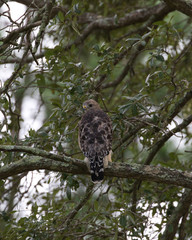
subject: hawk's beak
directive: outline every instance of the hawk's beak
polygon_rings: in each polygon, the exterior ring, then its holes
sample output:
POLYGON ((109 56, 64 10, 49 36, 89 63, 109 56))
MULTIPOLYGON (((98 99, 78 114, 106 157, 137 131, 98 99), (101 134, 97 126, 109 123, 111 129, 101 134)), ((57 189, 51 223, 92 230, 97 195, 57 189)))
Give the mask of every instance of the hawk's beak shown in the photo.
POLYGON ((84 103, 83 106, 84 111, 87 107, 84 103))

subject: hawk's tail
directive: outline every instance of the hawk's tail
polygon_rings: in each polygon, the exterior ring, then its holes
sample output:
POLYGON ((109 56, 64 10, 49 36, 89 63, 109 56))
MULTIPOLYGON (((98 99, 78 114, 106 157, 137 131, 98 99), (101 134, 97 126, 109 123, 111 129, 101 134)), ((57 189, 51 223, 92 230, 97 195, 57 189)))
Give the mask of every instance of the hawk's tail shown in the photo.
POLYGON ((90 161, 90 166, 91 178, 94 183, 101 182, 104 178, 104 172, 103 157, 99 157, 96 153, 95 157, 89 159, 90 161))

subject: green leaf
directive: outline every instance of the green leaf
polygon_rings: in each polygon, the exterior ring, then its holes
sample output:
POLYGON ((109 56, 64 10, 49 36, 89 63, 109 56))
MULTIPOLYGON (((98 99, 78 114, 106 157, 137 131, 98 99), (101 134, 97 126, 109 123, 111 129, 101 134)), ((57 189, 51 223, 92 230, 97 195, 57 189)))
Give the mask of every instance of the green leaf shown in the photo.
POLYGON ((94 207, 95 211, 98 211, 98 207, 99 207, 98 201, 95 201, 94 203, 94 207))
POLYGON ((126 216, 125 215, 121 215, 120 218, 120 224, 124 229, 126 227, 127 221, 126 216))
POLYGON ((164 75, 164 74, 161 70, 158 74, 159 78, 162 79, 163 79, 164 75))
POLYGON ((147 108, 143 105, 141 103, 137 103, 137 107, 141 109, 146 112, 148 112, 147 108))
POLYGON ((79 8, 79 3, 78 3, 74 5, 73 8, 74 12, 78 14, 82 13, 81 12, 79 8))
POLYGON ((51 101, 52 105, 56 106, 57 107, 62 108, 61 104, 61 100, 59 98, 55 97, 56 98, 52 98, 51 101))
POLYGON ((145 42, 144 40, 140 42, 142 46, 145 46, 146 44, 146 40, 145 42))
POLYGON ((38 212, 38 206, 35 202, 32 206, 32 211, 34 215, 35 213, 35 216, 38 212))
POLYGON ((125 98, 133 101, 138 101, 142 99, 142 98, 146 96, 147 95, 144 95, 140 93, 132 97, 128 96, 125 96, 125 98))
POLYGON ((141 40, 141 38, 127 38, 126 41, 137 41, 141 40))
POLYGON ((93 47, 94 50, 98 52, 99 50, 100 52, 100 48, 98 44, 95 44, 93 47))
POLYGON ((58 17, 61 22, 64 22, 64 16, 62 12, 60 10, 58 13, 58 17))
POLYGON ((132 112, 133 117, 134 116, 138 115, 138 109, 137 104, 133 104, 131 108, 132 112))
POLYGON ((71 189, 68 185, 66 191, 67 197, 70 201, 71 199, 71 189))
POLYGON ((128 221, 129 221, 133 224, 135 224, 135 221, 133 215, 129 214, 128 217, 128 221))
POLYGON ((153 123, 155 123, 155 124, 159 122, 159 117, 155 114, 154 113, 152 120, 153 118, 153 123))
POLYGON ((153 56, 149 61, 149 65, 150 67, 154 67, 155 65, 153 56))
POLYGON ((156 21, 158 22, 154 22, 153 25, 162 26, 160 25, 165 25, 167 23, 164 21, 156 21))
POLYGON ((177 153, 173 152, 170 152, 169 155, 170 160, 175 161, 179 160, 178 159, 178 157, 177 153))
POLYGON ((124 114, 126 112, 131 108, 132 104, 133 103, 128 103, 128 104, 120 106, 119 109, 120 113, 124 114))
POLYGON ((46 84, 45 82, 45 78, 43 74, 36 74, 37 82, 37 86, 38 84, 40 94, 42 94, 44 92, 46 84))
POLYGON ((168 232, 170 233, 174 231, 172 230, 174 230, 172 225, 170 223, 168 226, 168 232))
POLYGON ((163 56, 162 55, 158 55, 154 57, 159 61, 164 62, 165 61, 163 56))

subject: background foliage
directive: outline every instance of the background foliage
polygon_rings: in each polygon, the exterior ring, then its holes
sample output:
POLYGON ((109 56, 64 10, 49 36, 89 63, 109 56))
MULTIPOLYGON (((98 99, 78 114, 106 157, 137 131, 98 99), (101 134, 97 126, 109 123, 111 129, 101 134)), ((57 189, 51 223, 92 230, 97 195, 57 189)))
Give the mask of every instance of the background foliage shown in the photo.
MULTIPOLYGON (((191 111, 192 85, 191 81, 192 69, 191 64, 192 60, 191 47, 192 41, 191 6, 184 1, 135 1, 105 0, 95 1, 50 1, 40 1, 18 0, 17 2, 25 5, 25 13, 13 21, 10 1, 0 2, 1 10, 0 55, 1 69, 0 107, 1 115, 0 155, 2 174, 6 166, 9 177, 2 177, 0 184, 1 207, 0 222, 0 239, 153 239, 192 239, 192 215, 191 211, 192 191, 167 183, 143 181, 142 173, 139 179, 128 177, 105 177, 105 181, 101 184, 93 186, 88 175, 80 174, 80 170, 73 174, 61 170, 54 173, 46 170, 28 172, 27 163, 25 169, 25 161, 33 155, 44 157, 45 151, 64 157, 84 159, 77 143, 78 122, 82 113, 82 103, 89 98, 97 100, 113 121, 113 161, 117 163, 140 164, 142 170, 143 165, 152 165, 190 172, 192 164, 191 151, 191 111), (18 161, 23 161, 23 167, 18 174, 10 169, 18 161), (27 129, 25 123, 27 117, 40 124, 37 130, 32 124, 27 129), (21 146, 21 149, 5 149, 6 145, 21 146), (33 104, 35 111, 31 113, 27 111, 33 104), (9 76, 3 74, 10 70, 9 76), (45 150, 38 153, 38 149, 45 150)), ((171 176, 176 183, 178 178, 171 176)))

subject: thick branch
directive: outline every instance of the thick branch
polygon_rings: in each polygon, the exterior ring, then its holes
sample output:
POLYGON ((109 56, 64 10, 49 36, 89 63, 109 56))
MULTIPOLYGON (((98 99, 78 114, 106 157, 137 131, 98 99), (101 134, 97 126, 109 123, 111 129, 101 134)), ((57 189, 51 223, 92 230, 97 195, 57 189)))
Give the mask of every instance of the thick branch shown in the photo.
MULTIPOLYGON (((58 155, 53 153, 48 152, 44 150, 37 148, 35 148, 27 146, 8 145, 0 145, 0 151, 9 152, 22 152, 34 155, 35 156, 37 156, 47 158, 58 161, 69 163, 69 162, 73 162, 73 159, 71 157, 58 155)), ((76 161, 73 163, 78 165, 78 162, 76 161)))
MULTIPOLYGON (((174 185, 176 186, 180 186, 192 189, 192 174, 188 172, 184 172, 177 170, 171 169, 155 166, 143 166, 141 169, 141 165, 137 164, 131 164, 133 165, 122 163, 112 163, 109 167, 105 169, 105 176, 113 177, 126 178, 140 179, 148 181, 174 185)), ((9 165, 6 165, 0 168, 0 179, 5 179, 11 176, 21 173, 34 170, 38 170, 43 169, 52 171, 69 173, 74 174, 81 174, 85 175, 89 174, 86 164, 82 160, 74 159, 70 162, 63 162, 35 156, 20 160, 9 165)), ((68 156, 66 160, 69 160, 68 156)))
POLYGON ((170 12, 171 10, 166 4, 162 3, 155 6, 141 9, 131 12, 125 15, 125 16, 118 19, 115 19, 114 17, 98 19, 95 23, 96 27, 98 28, 111 30, 137 23, 143 22, 150 18, 153 15, 164 15, 170 12))
POLYGON ((109 30, 113 30, 131 25, 132 24, 140 23, 145 21, 151 17, 153 15, 163 16, 170 12, 171 10, 166 4, 162 3, 152 7, 140 9, 137 10, 127 14, 123 17, 117 19, 113 17, 99 18, 92 22, 85 28, 81 34, 81 36, 79 37, 73 42, 65 46, 64 49, 66 50, 70 49, 73 45, 78 45, 82 43, 90 34, 92 32, 96 29, 109 30))
POLYGON ((173 9, 177 10, 191 17, 192 17, 192 1, 186 0, 173 0, 175 1, 169 0, 164 0, 164 1, 167 5, 173 9))

